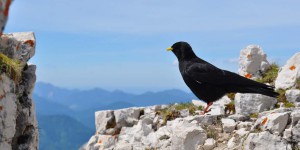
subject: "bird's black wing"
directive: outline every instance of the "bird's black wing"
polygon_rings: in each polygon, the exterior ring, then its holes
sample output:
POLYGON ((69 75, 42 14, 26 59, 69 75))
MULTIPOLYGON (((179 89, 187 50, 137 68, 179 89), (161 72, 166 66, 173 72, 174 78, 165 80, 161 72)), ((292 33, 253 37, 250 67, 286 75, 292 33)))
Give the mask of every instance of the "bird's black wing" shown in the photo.
POLYGON ((267 88, 271 88, 271 87, 265 84, 259 83, 241 76, 235 73, 229 71, 223 70, 220 69, 208 63, 193 63, 186 68, 186 70, 185 74, 187 75, 194 80, 200 83, 206 83, 214 85, 223 86, 229 86, 233 85, 238 86, 254 86, 267 88))

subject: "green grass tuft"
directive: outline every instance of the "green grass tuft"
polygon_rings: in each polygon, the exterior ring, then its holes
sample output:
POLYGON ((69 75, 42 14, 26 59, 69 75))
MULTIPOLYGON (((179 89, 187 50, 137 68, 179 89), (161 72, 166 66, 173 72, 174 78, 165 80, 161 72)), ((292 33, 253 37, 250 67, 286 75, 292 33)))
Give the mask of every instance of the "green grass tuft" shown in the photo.
POLYGON ((181 103, 176 105, 172 104, 168 106, 170 107, 164 108, 166 109, 159 110, 156 112, 157 114, 162 116, 163 120, 163 124, 164 126, 167 122, 168 121, 173 120, 179 117, 180 117, 180 113, 179 111, 184 109, 188 109, 190 114, 193 115, 195 115, 195 111, 198 110, 203 110, 203 108, 202 107, 198 107, 196 106, 192 103, 181 103))
POLYGON ((258 113, 252 113, 251 115, 250 113, 250 118, 258 118, 258 113))
POLYGON ((9 58, 5 55, 1 53, 0 54, 0 72, 3 73, 1 72, 5 73, 16 82, 17 82, 21 79, 22 71, 23 68, 20 61, 14 60, 9 58))
POLYGON ((296 80, 296 89, 300 89, 300 78, 296 80))
POLYGON ((274 64, 271 64, 269 69, 264 73, 262 74, 262 78, 256 79, 257 82, 264 83, 271 83, 269 84, 274 85, 275 83, 275 81, 278 75, 279 67, 277 64, 273 63, 274 64))

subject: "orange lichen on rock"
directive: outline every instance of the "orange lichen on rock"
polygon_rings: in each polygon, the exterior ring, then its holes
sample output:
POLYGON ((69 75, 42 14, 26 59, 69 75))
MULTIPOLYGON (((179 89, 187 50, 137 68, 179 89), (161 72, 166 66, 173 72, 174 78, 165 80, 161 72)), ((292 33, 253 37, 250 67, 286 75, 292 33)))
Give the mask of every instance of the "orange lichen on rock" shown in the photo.
POLYGON ((265 125, 268 119, 267 117, 263 119, 262 124, 263 125, 265 125))
POLYGON ((0 100, 2 100, 6 95, 6 93, 3 89, 3 93, 4 94, 0 95, 0 100))
POLYGON ((247 58, 251 58, 252 55, 251 54, 247 54, 247 58))
POLYGON ((4 11, 3 12, 4 16, 8 16, 9 8, 11 1, 12 0, 7 0, 5 6, 4 11))
POLYGON ((32 40, 28 40, 23 43, 28 44, 32 47, 34 46, 34 41, 32 40))
POLYGON ((102 140, 99 140, 98 143, 101 144, 102 144, 102 140))
POLYGON ((288 69, 293 70, 295 70, 297 68, 293 65, 288 69))
POLYGON ((252 75, 248 73, 244 76, 249 79, 250 77, 251 79, 252 75))
POLYGON ((20 43, 18 43, 16 47, 17 52, 18 51, 20 43))

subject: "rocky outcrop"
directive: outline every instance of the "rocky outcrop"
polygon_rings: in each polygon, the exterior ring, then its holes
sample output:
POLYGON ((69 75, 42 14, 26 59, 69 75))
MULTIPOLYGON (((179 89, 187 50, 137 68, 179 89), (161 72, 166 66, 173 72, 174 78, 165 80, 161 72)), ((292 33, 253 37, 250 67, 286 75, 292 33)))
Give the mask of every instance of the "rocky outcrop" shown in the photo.
MULTIPOLYGON (((197 100, 192 100, 192 102, 187 104, 179 104, 158 106, 153 106, 142 108, 131 108, 119 110, 111 110, 96 112, 96 124, 97 132, 82 149, 89 150, 107 149, 116 150, 146 149, 192 150, 237 150, 241 149, 250 150, 263 150, 265 149, 284 150, 300 149, 300 109, 299 105, 300 100, 299 79, 297 73, 298 64, 298 53, 290 59, 285 66, 290 66, 293 61, 293 66, 289 68, 289 72, 296 70, 294 73, 292 82, 283 83, 281 77, 272 76, 271 80, 260 80, 263 81, 271 81, 265 84, 274 84, 274 79, 289 90, 281 90, 279 98, 273 98, 257 94, 244 94, 238 93, 235 95, 225 96, 211 106, 211 111, 203 116, 199 109, 205 107, 207 103, 197 100), (233 106, 234 108, 233 114, 225 112, 233 106), (233 100, 229 99, 230 96, 233 100)), ((264 53, 259 46, 250 46, 242 50, 240 59, 241 63, 240 74, 252 79, 262 79, 268 71, 269 64, 264 53)), ((285 69, 281 69, 280 73, 283 74, 285 69)), ((287 78, 288 75, 281 75, 287 78)))
POLYGON ((32 64, 28 64, 29 59, 35 54, 35 38, 33 33, 29 32, 6 34, 2 34, 8 16, 8 12, 11 0, 0 0, 0 35, 1 33, 0 42, 0 150, 31 150, 38 149, 38 130, 34 104, 32 98, 32 94, 36 79, 35 70, 36 70, 36 66, 32 64))
POLYGON ((260 46, 256 45, 250 45, 245 48, 241 50, 239 60, 240 69, 239 70, 239 74, 248 78, 259 77, 261 77, 261 73, 266 71, 270 66, 270 65, 266 58, 267 57, 260 46))
POLYGON ((298 52, 290 58, 287 62, 280 70, 277 78, 275 82, 275 85, 276 89, 285 89, 294 88, 297 86, 296 83, 299 82, 300 78, 300 52, 298 52))
POLYGON ((2 34, 0 44, 2 49, 0 49, 1 58, 0 68, 1 66, 0 81, 0 89, 1 93, 0 100, 0 142, 0 149, 38 149, 38 130, 34 104, 32 98, 32 93, 36 79, 35 71, 37 66, 31 64, 27 64, 27 61, 35 54, 35 38, 33 32, 26 32, 24 33, 2 34), (14 64, 16 66, 9 66, 14 64))
MULTIPOLYGON (((132 124, 122 124, 122 127, 115 124, 114 128, 119 127, 121 128, 119 133, 112 134, 107 132, 98 132, 93 136, 91 138, 84 148, 87 150, 95 150, 108 149, 113 150, 148 149, 191 150, 198 150, 225 149, 232 150, 237 149, 260 150, 270 147, 272 149, 290 149, 299 147, 300 141, 300 107, 290 108, 281 108, 262 112, 258 114, 258 118, 240 117, 243 115, 208 115, 190 114, 186 117, 181 117, 179 116, 173 120, 168 120, 165 124, 163 120, 157 122, 156 119, 146 121, 142 118, 148 114, 143 114, 146 109, 149 114, 155 114, 152 118, 163 118, 158 112, 162 110, 160 109, 155 110, 151 108, 158 106, 150 106, 152 107, 140 108, 132 108, 117 110, 115 111, 130 112, 134 112, 131 110, 139 110, 140 113, 137 119, 137 121, 132 124), (235 120, 230 118, 237 118, 235 120), (243 118, 241 122, 240 118, 243 118)), ((101 111, 101 113, 97 112, 96 115, 100 115, 107 114, 113 115, 112 111, 101 111)), ((100 122, 101 117, 96 116, 96 122, 100 122)), ((103 119, 107 122, 111 122, 111 119, 103 119)), ((131 117, 131 113, 123 113, 131 117)), ((115 118, 113 116, 107 118, 115 118)), ((111 130, 109 128, 105 130, 111 130)))

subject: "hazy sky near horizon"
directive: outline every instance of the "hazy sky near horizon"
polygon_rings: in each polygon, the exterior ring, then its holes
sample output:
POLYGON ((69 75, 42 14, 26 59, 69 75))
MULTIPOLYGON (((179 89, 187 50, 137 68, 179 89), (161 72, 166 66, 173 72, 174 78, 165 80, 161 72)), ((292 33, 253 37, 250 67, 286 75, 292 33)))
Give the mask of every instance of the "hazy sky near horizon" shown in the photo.
POLYGON ((216 65, 217 67, 237 72, 238 68, 237 60, 240 50, 250 44, 259 44, 267 54, 270 61, 275 61, 282 65, 290 56, 299 51, 300 45, 299 37, 300 33, 300 0, 259 0, 245 1, 235 0, 217 1, 191 0, 187 1, 173 0, 141 0, 137 1, 131 0, 114 1, 94 0, 87 1, 77 0, 15 0, 11 5, 9 19, 4 33, 15 32, 34 31, 37 39, 36 55, 30 61, 37 65, 37 73, 38 81, 48 82, 63 87, 84 89, 98 87, 111 90, 118 89, 131 92, 155 91, 174 88, 187 89, 179 73, 176 57, 170 52, 166 52, 165 48, 177 41, 186 41, 190 43, 198 56, 216 65))

